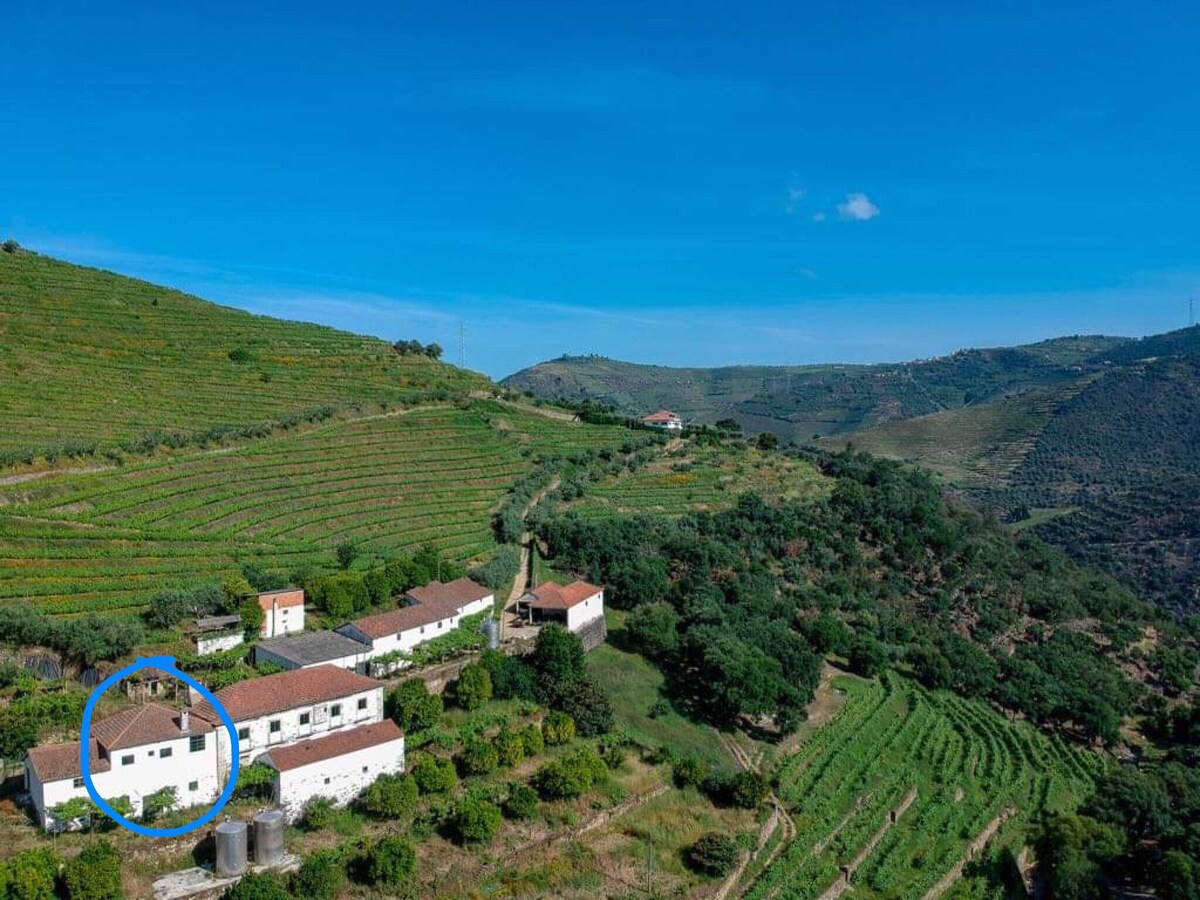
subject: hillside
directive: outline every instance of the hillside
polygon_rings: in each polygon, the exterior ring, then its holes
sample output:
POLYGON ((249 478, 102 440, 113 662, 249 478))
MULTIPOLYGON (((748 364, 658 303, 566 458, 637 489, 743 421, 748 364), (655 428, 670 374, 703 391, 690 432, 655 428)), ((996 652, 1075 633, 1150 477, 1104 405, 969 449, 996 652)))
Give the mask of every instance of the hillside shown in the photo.
POLYGON ((485 378, 421 356, 399 357, 387 342, 315 325, 256 316, 141 281, 21 251, 0 253, 0 421, 0 465, 33 462, 42 457, 90 457, 123 448, 138 451, 145 446, 246 431, 260 434, 271 427, 326 417, 353 406, 412 403, 439 393, 448 396, 490 386, 485 378))

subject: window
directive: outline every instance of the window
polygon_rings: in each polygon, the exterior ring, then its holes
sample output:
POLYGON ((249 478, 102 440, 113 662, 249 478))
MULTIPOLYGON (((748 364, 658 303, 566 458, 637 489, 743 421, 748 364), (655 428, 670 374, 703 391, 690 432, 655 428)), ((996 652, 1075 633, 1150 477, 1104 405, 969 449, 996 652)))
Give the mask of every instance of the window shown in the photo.
POLYGON ((135 756, 131 754, 121 756, 121 765, 124 766, 132 765, 135 761, 135 756))
POLYGON ((190 792, 194 792, 198 790, 198 781, 193 781, 188 783, 188 789, 190 792))
POLYGON ((367 709, 368 703, 367 698, 359 698, 357 702, 357 710, 363 710, 367 709))
POLYGON ((84 787, 84 779, 81 777, 77 777, 73 779, 73 788, 80 788, 84 787))
POLYGON ((335 704, 330 707, 330 717, 340 717, 342 713, 342 709, 341 704, 335 704))
POLYGON ((311 714, 306 712, 307 713, 301 713, 299 717, 299 723, 301 726, 310 724, 311 718, 311 714))
POLYGON ((330 784, 330 778, 325 776, 324 780, 324 784, 326 785, 330 784))
POLYGON ((167 758, 173 756, 173 748, 165 747, 160 750, 159 754, 160 758, 167 758))
POLYGON ((153 750, 149 750, 147 755, 151 757, 155 756, 155 751, 153 750))
POLYGON ((425 632, 425 626, 421 626, 420 629, 420 634, 424 634, 425 632))
POLYGON ((273 734, 281 732, 281 720, 270 720, 269 725, 269 732, 273 734))
POLYGON ((250 736, 250 731, 249 727, 243 727, 238 729, 238 737, 239 741, 249 740, 250 736))
POLYGON ((362 771, 364 774, 368 772, 368 766, 363 766, 362 769, 362 771))
POLYGON ((204 750, 206 745, 206 736, 202 734, 190 736, 189 747, 190 752, 198 752, 204 750))

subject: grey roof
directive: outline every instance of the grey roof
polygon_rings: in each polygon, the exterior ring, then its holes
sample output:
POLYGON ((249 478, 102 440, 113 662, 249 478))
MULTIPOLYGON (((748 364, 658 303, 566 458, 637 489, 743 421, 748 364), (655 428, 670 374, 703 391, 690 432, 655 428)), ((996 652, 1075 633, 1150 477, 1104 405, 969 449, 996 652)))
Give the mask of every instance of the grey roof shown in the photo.
POLYGON ((241 626, 241 617, 236 615, 228 616, 210 616, 197 619, 190 629, 193 633, 203 633, 228 629, 241 626))
POLYGON ((256 646, 302 667, 327 662, 361 653, 367 649, 364 644, 332 631, 309 631, 260 641, 256 646))

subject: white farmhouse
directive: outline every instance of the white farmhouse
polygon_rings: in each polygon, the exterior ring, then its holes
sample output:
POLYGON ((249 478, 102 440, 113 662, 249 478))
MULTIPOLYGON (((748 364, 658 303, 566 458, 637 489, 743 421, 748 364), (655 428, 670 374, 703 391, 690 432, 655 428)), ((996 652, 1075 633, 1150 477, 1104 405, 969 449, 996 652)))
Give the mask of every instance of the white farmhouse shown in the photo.
POLYGON ((660 410, 647 416, 643 417, 642 421, 644 425, 651 427, 672 431, 678 431, 683 429, 683 423, 681 417, 675 413, 661 408, 660 410))
MULTIPOLYGON (((216 799, 225 783, 219 768, 214 727, 209 721, 157 703, 151 703, 93 722, 89 756, 93 784, 100 795, 109 800, 125 796, 139 816, 146 796, 168 787, 175 789, 179 805, 188 806, 216 799)), ((40 823, 48 830, 71 824, 54 822, 51 810, 68 799, 88 797, 80 769, 80 743, 75 742, 31 748, 25 762, 26 785, 40 823)))
POLYGON ((528 617, 528 621, 533 624, 557 623, 563 625, 568 631, 578 632, 604 615, 604 603, 603 588, 578 580, 565 586, 550 582, 546 582, 523 595, 517 600, 517 612, 528 617))
POLYGON ((286 669, 310 668, 325 665, 332 665, 361 672, 367 659, 368 649, 363 643, 332 631, 324 630, 298 633, 259 642, 254 648, 255 663, 271 663, 286 669))
POLYGON ((366 659, 372 660, 397 651, 408 652, 418 645, 453 631, 458 626, 461 616, 456 607, 435 605, 412 605, 403 608, 358 619, 336 629, 339 634, 360 643, 366 650, 366 659))
POLYGON ((423 586, 410 589, 406 594, 412 603, 429 607, 436 606, 455 609, 462 618, 493 610, 495 605, 494 592, 468 578, 461 578, 447 583, 435 581, 423 586))
POLYGON ((288 588, 288 589, 259 593, 257 599, 264 614, 264 619, 261 631, 261 638, 271 638, 295 632, 303 631, 305 618, 305 594, 302 589, 288 588))
POLYGON ((261 760, 276 770, 274 794, 289 821, 298 818, 308 800, 316 796, 327 797, 339 806, 348 803, 381 775, 402 772, 405 766, 404 735, 391 719, 269 750, 261 760))

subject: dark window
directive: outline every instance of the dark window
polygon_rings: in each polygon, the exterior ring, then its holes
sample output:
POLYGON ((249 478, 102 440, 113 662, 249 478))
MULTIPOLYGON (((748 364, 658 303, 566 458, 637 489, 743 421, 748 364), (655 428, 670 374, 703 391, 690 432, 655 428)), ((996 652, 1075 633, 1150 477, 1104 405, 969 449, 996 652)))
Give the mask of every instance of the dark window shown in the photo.
POLYGON ((326 785, 330 784, 330 778, 325 776, 324 780, 324 784, 326 784, 326 785))
POLYGON ((121 756, 121 765, 124 766, 132 765, 135 761, 135 756, 131 754, 121 756))
POLYGON ((368 766, 363 766, 362 769, 362 771, 364 774, 368 772, 368 766))
POLYGON ((300 725, 308 725, 310 722, 310 713, 302 713, 299 717, 299 721, 300 725))
POLYGON ((81 777, 76 777, 73 781, 73 787, 78 788, 84 787, 84 779, 81 777))
POLYGON ((269 732, 274 734, 275 733, 279 733, 281 730, 281 724, 280 720, 271 720, 269 723, 269 732))
POLYGON ((238 730, 238 736, 239 740, 248 740, 250 737, 250 731, 249 727, 243 727, 238 730))
POLYGON ((360 698, 357 702, 357 710, 364 710, 367 708, 368 702, 366 698, 360 698))
POLYGON ((190 737, 189 744, 189 748, 190 752, 198 752, 204 750, 206 745, 206 736, 202 734, 203 735, 194 735, 190 737))
POLYGON ((330 717, 340 717, 342 713, 342 709, 341 704, 335 704, 330 707, 330 717))
POLYGON ((173 756, 173 748, 165 747, 160 750, 159 754, 160 758, 165 758, 173 756))
POLYGON ((188 783, 188 790, 193 792, 198 790, 198 781, 193 781, 188 783))

